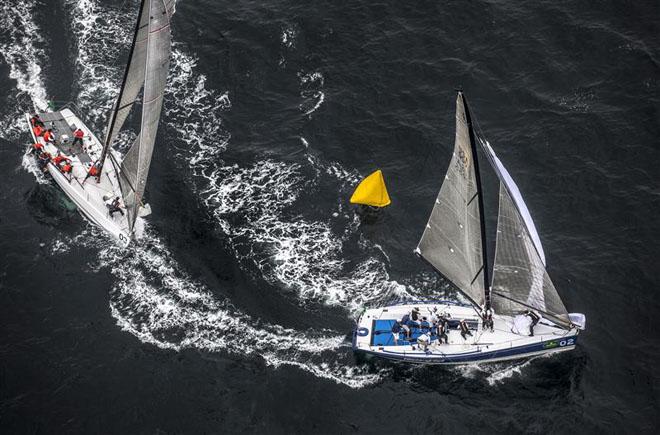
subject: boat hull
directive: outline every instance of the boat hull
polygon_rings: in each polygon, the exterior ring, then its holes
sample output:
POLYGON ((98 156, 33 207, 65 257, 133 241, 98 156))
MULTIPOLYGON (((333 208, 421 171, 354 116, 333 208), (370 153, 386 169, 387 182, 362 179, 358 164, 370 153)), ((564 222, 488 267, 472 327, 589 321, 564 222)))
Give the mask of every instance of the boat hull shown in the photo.
MULTIPOLYGON (((109 213, 105 203, 105 195, 123 197, 114 167, 108 164, 99 183, 95 182, 93 178, 87 179, 86 174, 92 162, 97 160, 102 150, 102 145, 87 126, 69 109, 64 109, 58 112, 51 112, 39 114, 43 118, 55 119, 53 123, 60 127, 57 133, 60 139, 65 135, 72 136, 73 125, 79 128, 85 132, 84 146, 76 153, 65 153, 62 147, 46 144, 42 137, 37 137, 30 128, 33 141, 44 144, 44 149, 53 155, 59 151, 71 161, 73 169, 70 174, 65 174, 51 161, 46 166, 47 171, 60 188, 76 205, 79 211, 85 218, 111 235, 123 246, 129 245, 134 234, 130 234, 125 216, 117 212, 114 216, 109 213)), ((30 114, 26 114, 26 119, 30 127, 30 114)), ((66 149, 70 150, 74 148, 69 145, 66 149)), ((118 160, 120 156, 114 156, 118 160)))
POLYGON ((353 334, 353 348, 356 354, 411 364, 438 365, 452 365, 497 362, 568 351, 575 348, 579 332, 577 328, 566 330, 558 328, 548 322, 541 322, 534 329, 534 336, 512 332, 513 318, 506 316, 494 316, 495 331, 484 330, 480 318, 471 306, 440 301, 433 303, 395 305, 365 311, 358 321, 358 326, 353 334), (387 326, 410 311, 417 306, 422 313, 432 313, 435 307, 439 312, 448 314, 455 325, 458 319, 465 319, 471 326, 471 336, 463 338, 459 330, 451 327, 448 333, 448 344, 431 341, 428 346, 421 346, 416 340, 400 342, 395 344, 390 336, 396 335, 387 331, 387 326))

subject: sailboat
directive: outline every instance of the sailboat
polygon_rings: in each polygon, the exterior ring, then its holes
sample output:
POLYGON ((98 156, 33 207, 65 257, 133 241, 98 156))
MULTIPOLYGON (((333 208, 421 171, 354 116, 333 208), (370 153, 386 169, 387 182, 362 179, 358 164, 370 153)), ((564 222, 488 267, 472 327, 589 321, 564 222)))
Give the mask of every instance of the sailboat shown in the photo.
POLYGON ((461 91, 456 101, 456 129, 453 155, 429 219, 415 253, 444 277, 463 295, 466 302, 441 300, 404 302, 365 310, 360 317, 353 335, 353 347, 356 352, 392 360, 423 364, 459 364, 508 360, 575 349, 579 332, 585 328, 586 318, 582 313, 568 313, 546 270, 545 257, 539 236, 527 207, 515 182, 490 145, 475 132, 467 102, 461 91), (484 188, 480 167, 493 169, 498 185, 497 212, 494 258, 490 262, 484 204, 488 190, 484 188))
POLYGON ((73 110, 74 104, 66 104, 58 110, 33 114, 27 113, 26 117, 34 143, 31 150, 37 159, 41 168, 49 173, 64 192, 76 205, 84 217, 116 238, 125 247, 139 235, 143 226, 142 218, 150 213, 150 206, 143 202, 143 198, 157 132, 169 67, 171 46, 170 19, 174 11, 174 0, 141 0, 129 55, 118 97, 115 102, 106 128, 104 140, 100 141, 94 133, 73 110), (120 132, 131 110, 141 102, 140 132, 124 156, 113 148, 120 132))

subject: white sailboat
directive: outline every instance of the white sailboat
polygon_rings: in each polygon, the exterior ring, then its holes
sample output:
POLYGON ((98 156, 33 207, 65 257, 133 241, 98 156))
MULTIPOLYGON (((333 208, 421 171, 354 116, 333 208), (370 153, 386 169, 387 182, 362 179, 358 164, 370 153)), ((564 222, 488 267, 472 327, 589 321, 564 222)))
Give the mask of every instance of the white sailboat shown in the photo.
POLYGON ((460 91, 457 97, 455 142, 453 156, 427 225, 415 252, 454 285, 471 303, 465 304, 448 301, 417 301, 368 309, 360 316, 353 338, 353 347, 356 352, 393 360, 425 364, 458 364, 507 360, 574 349, 579 332, 585 328, 585 315, 577 313, 568 313, 545 268, 545 257, 538 234, 517 186, 488 143, 475 134, 466 100, 460 91), (485 163, 491 166, 499 181, 499 205, 494 259, 489 263, 487 256, 486 224, 484 209, 484 193, 479 165, 485 163), (480 161, 477 147, 486 158, 480 161))
POLYGON ((143 217, 150 213, 150 207, 142 202, 157 132, 169 67, 171 45, 170 20, 174 7, 174 0, 143 0, 140 6, 129 56, 119 94, 109 118, 104 139, 102 143, 67 104, 60 110, 36 114, 40 121, 33 122, 35 114, 25 114, 34 142, 33 151, 43 170, 47 171, 88 220, 117 238, 121 244, 128 245, 134 238, 139 237, 143 217), (141 103, 140 131, 132 145, 123 157, 112 147, 132 108, 141 103), (47 141, 43 132, 50 129, 55 139, 47 141), (88 177, 90 170, 96 175, 88 177))

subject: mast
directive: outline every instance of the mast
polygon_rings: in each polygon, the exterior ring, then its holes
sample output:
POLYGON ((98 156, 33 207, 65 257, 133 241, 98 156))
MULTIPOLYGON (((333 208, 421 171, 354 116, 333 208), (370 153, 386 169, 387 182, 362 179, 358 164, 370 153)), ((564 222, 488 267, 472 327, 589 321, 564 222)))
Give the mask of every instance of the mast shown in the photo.
POLYGON ((107 127, 105 139, 99 166, 99 177, 100 177, 104 167, 105 160, 110 148, 112 138, 111 136, 116 120, 118 111, 124 108, 118 106, 122 98, 129 73, 134 50, 139 30, 140 30, 140 18, 143 12, 145 0, 141 0, 137 19, 126 66, 119 94, 115 102, 111 116, 111 120, 107 127))
POLYGON ((488 272, 486 237, 485 216, 484 211, 483 192, 479 167, 479 160, 477 154, 476 142, 469 109, 465 96, 463 94, 463 101, 468 129, 470 142, 473 158, 477 192, 478 192, 477 198, 479 210, 481 232, 482 262, 485 302, 485 309, 490 309, 490 286, 488 272))

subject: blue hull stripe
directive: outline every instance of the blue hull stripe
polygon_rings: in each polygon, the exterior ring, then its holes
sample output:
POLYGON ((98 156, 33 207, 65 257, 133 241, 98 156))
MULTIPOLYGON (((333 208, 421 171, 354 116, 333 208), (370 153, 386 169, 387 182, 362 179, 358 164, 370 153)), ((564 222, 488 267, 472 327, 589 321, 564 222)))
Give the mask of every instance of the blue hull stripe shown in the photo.
POLYGON ((411 362, 447 363, 470 362, 514 356, 518 354, 525 354, 557 349, 574 347, 577 342, 577 336, 571 336, 518 347, 493 351, 478 351, 468 352, 453 356, 427 356, 421 355, 417 356, 407 355, 401 352, 385 351, 377 352, 353 348, 357 352, 362 352, 384 358, 395 360, 411 362))

